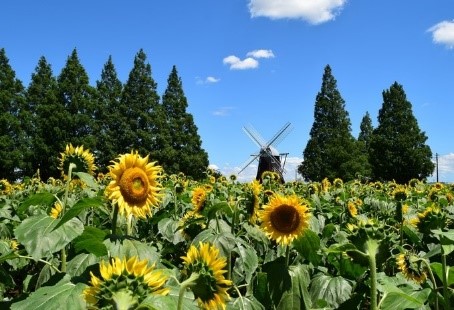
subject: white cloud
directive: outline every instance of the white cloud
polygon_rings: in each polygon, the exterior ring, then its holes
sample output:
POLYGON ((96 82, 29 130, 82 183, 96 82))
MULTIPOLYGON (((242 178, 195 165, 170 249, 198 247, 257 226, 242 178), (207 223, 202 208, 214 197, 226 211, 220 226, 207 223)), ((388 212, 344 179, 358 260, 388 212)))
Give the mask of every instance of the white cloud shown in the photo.
POLYGON ((196 77, 196 83, 199 84, 211 84, 218 83, 220 80, 220 78, 218 78, 211 76, 209 76, 204 79, 200 78, 201 77, 196 77))
POLYGON ((220 81, 220 79, 212 76, 208 76, 205 80, 206 83, 216 83, 220 81))
POLYGON ((449 49, 454 47, 454 21, 443 21, 428 29, 428 31, 432 33, 432 38, 434 43, 446 45, 449 49))
POLYGON ((290 19, 302 19, 307 21, 312 24, 320 24, 335 19, 342 7, 346 4, 347 0, 250 0, 248 5, 251 17, 259 17, 261 16, 273 19, 289 18, 290 19))
POLYGON ((256 58, 256 59, 261 58, 274 58, 275 56, 272 50, 269 50, 262 49, 258 50, 253 50, 255 51, 248 52, 246 56, 256 58))
POLYGON ((257 68, 259 64, 257 60, 253 58, 249 57, 246 58, 242 60, 236 56, 232 55, 231 55, 229 56, 228 56, 223 59, 223 63, 229 65, 231 70, 240 70, 253 69, 257 68))
POLYGON ((216 116, 226 116, 230 115, 230 112, 235 108, 233 107, 222 107, 214 111, 213 112, 212 114, 216 116))

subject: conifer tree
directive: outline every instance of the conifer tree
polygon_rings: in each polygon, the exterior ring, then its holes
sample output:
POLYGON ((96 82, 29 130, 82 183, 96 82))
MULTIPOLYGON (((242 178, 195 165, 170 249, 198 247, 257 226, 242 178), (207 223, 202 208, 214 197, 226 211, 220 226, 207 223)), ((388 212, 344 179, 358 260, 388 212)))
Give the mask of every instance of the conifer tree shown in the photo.
POLYGON ((96 83, 97 95, 97 104, 95 113, 97 144, 95 152, 97 159, 98 166, 100 170, 106 172, 111 160, 114 160, 117 156, 123 152, 119 147, 118 138, 120 134, 119 127, 119 120, 122 119, 120 108, 121 95, 123 86, 120 80, 118 79, 116 70, 110 55, 101 73, 101 79, 96 83))
POLYGON ((0 168, 0 179, 6 179, 12 182, 19 178, 23 175, 24 160, 23 155, 27 144, 22 124, 21 124, 19 115, 24 105, 24 88, 21 81, 17 79, 14 71, 11 67, 5 50, 3 47, 0 51, 0 168))
POLYGON ((412 105, 407 99, 402 85, 394 82, 388 90, 383 91, 383 103, 378 116, 378 126, 374 129, 370 145, 370 160, 375 178, 381 180, 394 180, 399 183, 406 184, 411 178, 423 179, 432 174, 434 169, 434 164, 431 160, 432 152, 429 146, 425 144, 427 138, 424 132, 420 130, 418 123, 412 112, 412 105))
POLYGON ((366 113, 363 117, 360 124, 360 132, 358 137, 358 141, 362 143, 362 146, 365 152, 369 152, 368 151, 370 145, 370 141, 373 133, 373 130, 372 121, 368 112, 366 112, 366 113))
POLYGON ((162 107, 164 111, 165 118, 165 122, 161 123, 163 127, 157 135, 161 135, 164 146, 160 151, 157 157, 161 158, 161 162, 164 167, 166 172, 170 174, 181 172, 196 179, 203 179, 208 166, 208 155, 202 147, 202 143, 192 116, 187 110, 188 106, 187 99, 184 93, 182 82, 174 65, 167 81, 167 87, 162 98, 162 107))
POLYGON ((65 114, 65 109, 63 105, 57 98, 57 83, 52 71, 51 66, 43 55, 39 61, 34 73, 32 73, 31 82, 27 89, 26 97, 27 109, 31 114, 33 120, 29 126, 29 134, 32 140, 32 154, 27 158, 31 164, 31 172, 36 172, 39 168, 41 179, 46 180, 50 177, 59 177, 60 173, 57 168, 58 164, 58 157, 62 147, 61 143, 66 137, 62 132, 60 127, 65 114))
POLYGON ((93 87, 89 85, 89 78, 84 68, 81 64, 75 48, 69 57, 57 80, 58 84, 58 98, 65 109, 62 115, 61 123, 59 127, 62 129, 62 138, 60 146, 57 150, 62 151, 67 143, 71 143, 75 146, 82 145, 87 149, 92 149, 95 147, 96 139, 94 135, 94 91, 93 87))
POLYGON ((355 139, 351 133, 351 126, 348 113, 345 109, 345 103, 337 88, 337 82, 333 76, 329 65, 327 65, 324 71, 321 89, 316 98, 314 113, 314 121, 310 133, 310 138, 303 153, 304 161, 298 168, 298 172, 307 180, 316 181, 320 181, 326 177, 329 179, 340 178, 346 181, 353 179, 359 174, 364 175, 367 158, 360 151, 355 139))
POLYGON ((150 64, 146 63, 146 55, 141 48, 136 55, 134 61, 134 65, 124 86, 120 104, 120 112, 118 122, 119 135, 117 136, 120 150, 123 152, 137 151, 144 156, 150 154, 152 150, 156 149, 155 131, 156 132, 155 120, 152 113, 159 107, 159 96, 157 93, 157 85, 152 76, 150 64))

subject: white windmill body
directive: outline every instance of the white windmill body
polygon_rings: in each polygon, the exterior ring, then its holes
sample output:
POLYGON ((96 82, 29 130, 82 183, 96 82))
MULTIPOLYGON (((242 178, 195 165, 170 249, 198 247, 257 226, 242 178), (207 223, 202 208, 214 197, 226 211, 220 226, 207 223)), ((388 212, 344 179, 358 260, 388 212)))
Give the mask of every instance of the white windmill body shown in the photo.
POLYGON ((281 181, 284 182, 283 174, 286 172, 284 168, 286 159, 288 153, 279 153, 276 146, 288 135, 292 128, 290 123, 286 123, 267 143, 251 125, 243 127, 243 129, 246 133, 260 148, 258 154, 251 155, 253 158, 247 162, 239 172, 240 174, 245 169, 253 162, 258 159, 259 160, 256 178, 257 180, 262 181, 262 174, 266 171, 271 171, 277 173, 280 177, 281 181))

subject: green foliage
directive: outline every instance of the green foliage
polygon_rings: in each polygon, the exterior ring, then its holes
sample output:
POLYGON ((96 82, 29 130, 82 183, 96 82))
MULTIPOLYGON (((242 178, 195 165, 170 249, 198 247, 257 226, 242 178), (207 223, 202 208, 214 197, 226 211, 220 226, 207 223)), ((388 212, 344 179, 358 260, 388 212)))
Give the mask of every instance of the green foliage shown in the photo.
POLYGON ((418 123, 412 112, 412 105, 407 99, 402 86, 395 81, 388 90, 383 91, 383 103, 378 116, 378 126, 374 129, 370 145, 370 160, 372 167, 374 177, 379 180, 394 180, 399 183, 405 183, 414 178, 422 180, 432 174, 435 164, 431 161, 432 153, 430 148, 426 143, 427 138, 424 132, 420 130, 418 123))
POLYGON ((32 116, 30 124, 27 128, 28 134, 31 138, 31 146, 27 154, 27 158, 30 164, 30 170, 27 175, 32 175, 39 169, 41 177, 46 180, 50 177, 55 177, 59 176, 59 172, 57 168, 58 163, 57 159, 58 153, 54 151, 60 148, 62 139, 60 128, 60 118, 64 109, 62 104, 57 99, 57 83, 50 65, 44 57, 41 57, 35 70, 31 78, 31 82, 27 88, 26 97, 27 109, 32 116))
POLYGON ((93 149, 96 145, 94 114, 95 107, 94 94, 94 88, 89 85, 89 78, 85 70, 81 64, 75 48, 72 53, 68 58, 65 65, 57 79, 58 85, 58 100, 64 108, 59 119, 59 124, 54 124, 62 131, 60 139, 56 141, 59 145, 58 150, 64 150, 66 144, 72 143, 74 146, 83 145, 85 149, 93 149))
POLYGON ((157 140, 163 145, 158 145, 155 149, 154 156, 162 165, 167 173, 174 174, 181 172, 197 180, 200 180, 206 177, 205 173, 208 166, 208 155, 201 147, 202 142, 197 132, 197 128, 194 122, 192 115, 186 112, 188 105, 183 89, 182 82, 178 75, 175 65, 169 75, 167 87, 162 98, 163 118, 157 118, 157 123, 161 126, 157 131, 157 140))
POLYGON ((353 179, 358 175, 366 175, 367 158, 361 151, 351 133, 351 126, 348 113, 345 109, 345 103, 337 88, 337 82, 332 75, 330 66, 326 65, 323 76, 321 89, 316 98, 314 113, 314 122, 311 129, 309 139, 303 153, 303 162, 298 168, 298 172, 307 180, 316 181, 320 181, 325 178, 332 180, 335 178, 340 178, 347 181, 353 179))
POLYGON ((123 153, 133 150, 137 150, 140 154, 147 155, 154 149, 156 129, 155 122, 155 117, 156 110, 159 105, 159 96, 156 91, 157 85, 152 77, 150 64, 146 63, 146 53, 141 49, 135 57, 133 66, 123 90, 121 98, 117 122, 118 128, 116 139, 118 139, 118 148, 123 153))
MULTIPOLYGON (((140 260, 146 260, 162 273, 170 277, 164 285, 171 291, 165 296, 148 295, 137 308, 142 309, 177 308, 181 289, 181 309, 198 309, 193 293, 182 284, 188 278, 181 257, 187 255, 188 247, 204 242, 214 245, 227 263, 223 275, 234 283, 228 291, 227 309, 433 309, 448 309, 453 295, 449 289, 453 282, 452 256, 454 240, 453 186, 421 184, 407 188, 405 198, 396 199, 393 193, 396 183, 364 184, 356 180, 335 186, 322 181, 323 187, 316 183, 264 184, 282 195, 295 194, 305 199, 310 207, 311 218, 307 229, 289 245, 280 245, 266 236, 260 222, 249 221, 250 212, 243 207, 249 191, 244 184, 219 179, 209 184, 192 180, 188 182, 183 175, 170 175, 166 180, 163 200, 153 211, 153 216, 145 220, 112 216, 112 209, 115 205, 103 198, 105 184, 79 172, 68 188, 61 183, 47 184, 35 179, 7 194, 0 194, 0 222, 4 230, 0 235, 0 294, 3 300, 0 307, 16 309, 36 308, 57 309, 65 302, 82 309, 87 307, 82 290, 90 285, 90 272, 100 278, 99 264, 113 258, 128 258, 136 256, 140 260), (185 215, 195 211, 190 198, 196 187, 210 187, 203 209, 196 218, 199 229, 191 236, 184 229, 196 222, 186 222, 185 215), (57 199, 67 206, 56 219, 47 215, 57 199), (399 253, 412 253, 412 259, 404 270, 400 269, 399 253), (427 277, 421 283, 413 280, 408 272, 411 268, 427 277), (407 206, 400 222, 393 215, 400 203, 407 206), (358 213, 352 217, 348 208, 353 201, 358 213), (111 229, 114 220, 118 225, 114 233, 111 229), (177 194, 175 190, 177 184, 184 184, 177 194), (430 230, 424 225, 430 222, 430 230), (309 188, 319 188, 311 192, 309 188)), ((259 195, 260 204, 266 203, 264 188, 259 195)))
POLYGON ((25 119, 30 119, 24 112, 24 88, 20 80, 16 79, 15 73, 9 64, 9 60, 6 55, 6 51, 3 47, 0 51, 0 168, 0 179, 6 179, 13 181, 25 175, 24 172, 25 159, 23 154, 29 142, 27 141, 24 129, 27 123, 21 121, 20 115, 25 119))
POLYGON ((122 151, 118 138, 121 133, 122 127, 119 125, 123 117, 121 114, 121 97, 123 86, 120 80, 118 79, 116 70, 110 55, 101 73, 101 79, 96 84, 97 95, 96 98, 97 104, 95 112, 95 116, 97 137, 97 144, 95 152, 97 159, 97 163, 102 172, 107 172, 107 168, 111 160, 115 159, 122 151))

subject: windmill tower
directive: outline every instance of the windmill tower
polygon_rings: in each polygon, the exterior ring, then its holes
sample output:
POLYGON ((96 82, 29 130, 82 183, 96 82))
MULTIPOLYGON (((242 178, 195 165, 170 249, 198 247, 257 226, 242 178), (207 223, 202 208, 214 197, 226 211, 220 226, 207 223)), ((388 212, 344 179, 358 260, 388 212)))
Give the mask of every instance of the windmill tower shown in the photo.
POLYGON ((257 159, 259 160, 256 179, 262 182, 261 178, 264 171, 270 171, 278 173, 283 183, 284 181, 283 174, 285 173, 284 166, 288 153, 279 153, 275 147, 288 135, 292 128, 290 123, 288 121, 267 143, 251 125, 243 127, 244 131, 259 148, 258 154, 251 155, 252 159, 248 161, 238 173, 239 174, 249 166, 253 162, 257 159))

